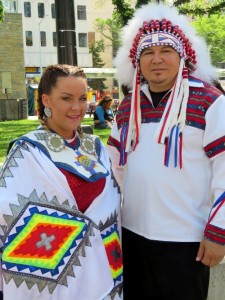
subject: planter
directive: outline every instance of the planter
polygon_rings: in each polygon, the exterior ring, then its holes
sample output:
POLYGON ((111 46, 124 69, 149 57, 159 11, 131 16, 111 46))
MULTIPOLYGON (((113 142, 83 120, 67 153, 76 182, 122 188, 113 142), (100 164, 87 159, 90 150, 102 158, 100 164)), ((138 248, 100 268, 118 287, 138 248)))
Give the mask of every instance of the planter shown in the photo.
POLYGON ((0 121, 16 120, 27 119, 28 115, 28 110, 27 99, 0 99, 0 121))

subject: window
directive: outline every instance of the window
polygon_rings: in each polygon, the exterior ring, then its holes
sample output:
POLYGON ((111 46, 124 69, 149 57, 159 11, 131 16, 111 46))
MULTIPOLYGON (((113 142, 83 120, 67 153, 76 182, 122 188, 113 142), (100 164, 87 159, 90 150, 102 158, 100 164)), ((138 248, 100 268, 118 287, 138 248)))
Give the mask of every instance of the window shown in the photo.
POLYGON ((80 5, 78 5, 77 8, 77 12, 78 20, 86 20, 86 6, 80 5))
POLYGON ((79 33, 78 35, 79 43, 79 47, 87 47, 87 34, 85 33, 79 33))
POLYGON ((17 12, 17 5, 16 1, 8 0, 3 1, 4 3, 4 8, 5 12, 11 12, 9 13, 13 12, 17 12))
POLYGON ((26 41, 26 46, 33 46, 33 44, 32 31, 25 31, 26 41))
POLYGON ((31 17, 31 3, 29 2, 24 2, 24 16, 27 17, 31 17))
POLYGON ((44 47, 46 46, 46 32, 42 31, 41 30, 40 35, 41 46, 44 47))
POLYGON ((53 19, 55 19, 56 18, 55 13, 55 4, 53 4, 55 3, 51 4, 51 14, 53 19))
POLYGON ((56 47, 57 45, 57 37, 56 32, 54 32, 52 33, 53 41, 53 46, 56 47))
POLYGON ((12 11, 17 12, 17 2, 16 1, 12 1, 12 11))
POLYGON ((40 18, 44 18, 45 14, 45 12, 44 3, 38 3, 38 17, 40 18))

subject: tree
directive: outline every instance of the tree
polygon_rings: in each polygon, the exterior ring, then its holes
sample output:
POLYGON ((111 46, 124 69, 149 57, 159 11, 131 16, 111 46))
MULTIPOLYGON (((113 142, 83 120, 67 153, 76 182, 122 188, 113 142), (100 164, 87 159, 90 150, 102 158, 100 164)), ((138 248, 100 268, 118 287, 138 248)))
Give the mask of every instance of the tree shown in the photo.
POLYGON ((97 18, 95 22, 95 26, 96 32, 100 33, 103 42, 104 39, 104 48, 111 47, 112 47, 112 56, 115 57, 117 51, 121 43, 120 37, 120 33, 122 25, 121 20, 119 19, 117 14, 113 13, 113 14, 112 18, 108 19, 97 18))
POLYGON ((119 19, 122 26, 126 25, 129 19, 131 19, 134 13, 134 8, 131 7, 131 4, 130 4, 123 0, 112 0, 112 3, 115 7, 115 13, 117 14, 117 18, 119 19))
POLYGON ((0 0, 0 22, 3 22, 4 18, 4 9, 3 2, 0 0))
POLYGON ((223 0, 202 0, 186 1, 182 1, 178 0, 173 3, 178 6, 180 12, 184 14, 195 16, 201 16, 210 15, 218 13, 221 13, 225 11, 225 1, 223 0))
MULTIPOLYGON (((93 67, 100 68, 102 68, 104 65, 100 55, 104 50, 104 44, 103 40, 96 41, 98 42, 93 41, 89 49, 92 54, 92 57, 93 67)), ((103 90, 107 89, 107 88, 104 83, 104 81, 107 79, 98 78, 90 79, 88 82, 89 86, 94 90, 98 90, 102 93, 103 90)))
POLYGON ((214 66, 222 68, 224 63, 225 63, 225 50, 224 46, 225 42, 225 30, 224 32, 225 24, 225 15, 221 15, 216 14, 208 16, 200 17, 192 22, 193 25, 196 29, 199 34, 199 35, 203 36, 209 48, 209 51, 211 58, 212 63, 214 66))
MULTIPOLYGON (((178 7, 179 11, 184 14, 195 16, 202 16, 206 14, 214 14, 219 12, 223 12, 225 9, 225 1, 223 0, 192 0, 194 1, 186 0, 175 0, 174 2, 173 0, 173 5, 178 7)), ((132 18, 134 12, 134 8, 124 0, 112 0, 112 4, 114 5, 116 13, 118 14, 121 19, 122 26, 126 25, 130 18, 132 18)), ((152 2, 154 2, 150 0, 137 0, 135 6, 135 8, 137 8, 144 4, 146 4, 152 2)), ((169 2, 167 1, 159 0, 155 2, 169 2)))

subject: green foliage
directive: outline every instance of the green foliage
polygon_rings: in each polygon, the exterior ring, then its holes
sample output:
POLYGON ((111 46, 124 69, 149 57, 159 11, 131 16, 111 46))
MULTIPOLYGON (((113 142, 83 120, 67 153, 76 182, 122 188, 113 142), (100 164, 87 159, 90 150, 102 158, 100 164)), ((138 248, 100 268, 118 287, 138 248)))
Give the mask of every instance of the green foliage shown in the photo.
POLYGON ((111 19, 107 19, 97 18, 95 21, 95 28, 98 33, 103 37, 105 41, 104 44, 106 49, 109 46, 111 46, 113 50, 113 56, 114 56, 121 43, 120 38, 120 33, 122 25, 121 21, 118 14, 114 12, 111 19))
POLYGON ((112 3, 115 7, 118 14, 118 19, 120 19, 120 24, 121 22, 122 27, 126 25, 127 23, 132 17, 134 13, 134 9, 131 6, 131 4, 126 2, 127 1, 121 0, 112 0, 112 3))
MULTIPOLYGON (((101 57, 101 53, 103 52, 105 48, 103 40, 98 40, 100 41, 93 41, 90 47, 89 48, 90 53, 92 53, 93 67, 100 68, 102 68, 104 65, 103 61, 101 57)), ((107 79, 98 78, 96 79, 92 79, 89 81, 88 82, 89 86, 94 90, 98 90, 102 91, 108 88, 106 86, 103 82, 107 79)))
POLYGON ((102 53, 105 49, 104 42, 103 40, 100 40, 96 42, 94 40, 89 48, 91 54, 92 52, 92 57, 93 67, 98 67, 100 68, 104 66, 104 63, 102 59, 101 58, 101 51, 102 53))
POLYGON ((4 20, 4 9, 3 2, 0 0, 0 22, 3 22, 4 20))
POLYGON ((155 0, 154 1, 148 0, 137 0, 135 6, 135 8, 133 8, 129 2, 130 1, 120 0, 112 0, 112 4, 114 5, 115 9, 115 15, 117 15, 117 20, 118 18, 120 25, 121 23, 121 27, 125 26, 131 18, 132 18, 135 11, 135 9, 136 9, 143 5, 147 4, 151 2, 163 2, 165 1, 155 0))
POLYGON ((215 14, 224 12, 225 10, 225 1, 223 0, 216 0, 212 1, 208 0, 196 0, 192 1, 175 1, 175 3, 179 4, 178 9, 179 7, 179 11, 183 14, 194 16, 202 16, 215 14))
MULTIPOLYGON (((148 3, 153 1, 148 0, 137 0, 135 7, 136 9, 143 5, 148 4, 148 3)), ((155 2, 159 2, 161 1, 157 1, 155 2)))
POLYGON ((104 83, 104 81, 107 79, 101 78, 93 78, 89 80, 88 79, 88 84, 91 89, 92 87, 92 90, 99 90, 100 92, 101 95, 103 93, 101 92, 107 89, 107 87, 104 83))
MULTIPOLYGON (((10 141, 27 133, 30 131, 35 130, 38 126, 40 124, 38 120, 18 120, 14 121, 8 121, 0 122, 0 139, 1 143, 0 152, 0 163, 3 163, 5 159, 6 155, 7 148, 10 141)), ((104 130, 94 128, 94 134, 99 136, 103 143, 106 144, 108 137, 110 133, 110 129, 102 129, 104 130)), ((93 118, 86 118, 86 116, 83 120, 82 124, 89 125, 93 126, 93 118)))
POLYGON ((191 1, 189 0, 177 0, 175 1, 174 1, 173 5, 176 6, 178 6, 182 4, 188 3, 191 1))
MULTIPOLYGON (((172 5, 178 7, 179 11, 184 14, 188 15, 197 16, 202 16, 206 14, 210 14, 208 15, 224 12, 225 8, 225 1, 223 0, 192 0, 194 1, 186 0, 174 0, 172 5)), ((129 3, 124 0, 112 0, 112 4, 115 6, 115 10, 121 20, 122 26, 126 25, 130 18, 132 18, 134 11, 130 3, 129 3)), ((142 5, 152 2, 167 2, 171 3, 171 1, 155 0, 157 1, 145 0, 137 0, 136 3, 135 8, 139 8, 142 5)))
POLYGON ((225 63, 225 50, 224 46, 225 42, 225 15, 212 15, 208 16, 200 17, 191 23, 193 24, 199 34, 200 35, 204 38, 209 48, 209 50, 211 57, 212 64, 218 67, 221 67, 221 63, 225 63))

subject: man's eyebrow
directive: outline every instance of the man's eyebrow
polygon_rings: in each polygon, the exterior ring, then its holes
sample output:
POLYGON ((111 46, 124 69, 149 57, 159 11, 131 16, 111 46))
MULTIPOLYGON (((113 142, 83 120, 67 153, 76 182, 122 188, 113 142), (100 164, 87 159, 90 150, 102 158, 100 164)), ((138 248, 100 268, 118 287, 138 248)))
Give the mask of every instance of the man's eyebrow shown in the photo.
POLYGON ((172 48, 172 46, 168 45, 162 45, 163 48, 172 48))
POLYGON ((144 52, 148 51, 153 50, 152 47, 150 47, 143 49, 142 53, 143 52, 144 52))

